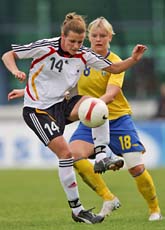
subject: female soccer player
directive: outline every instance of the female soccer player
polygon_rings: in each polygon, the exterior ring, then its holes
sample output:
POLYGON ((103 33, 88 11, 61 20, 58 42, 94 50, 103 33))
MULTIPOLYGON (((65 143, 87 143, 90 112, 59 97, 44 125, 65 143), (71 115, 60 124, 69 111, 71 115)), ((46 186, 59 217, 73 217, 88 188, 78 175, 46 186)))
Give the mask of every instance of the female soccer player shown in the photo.
MULTIPOLYGON (((145 148, 139 139, 134 123, 131 116, 132 112, 129 104, 123 93, 122 88, 124 77, 124 73, 117 74, 113 74, 102 71, 98 71, 87 65, 78 83, 78 93, 81 95, 88 95, 100 98, 106 103, 109 109, 110 139, 109 147, 116 155, 123 156, 124 159, 129 172, 135 180, 139 191, 148 204, 149 210, 149 220, 152 221, 161 219, 161 215, 155 188, 153 181, 151 176, 145 167, 142 157, 142 153, 145 152, 145 148)), ((120 59, 116 54, 109 50, 109 44, 112 40, 114 33, 112 26, 105 18, 101 17, 88 24, 89 40, 91 44, 91 49, 95 52, 109 59, 114 63, 119 61, 120 59)), ((91 133, 91 129, 80 123, 77 129, 71 138, 70 145, 75 159, 84 156, 86 159, 93 151, 93 142, 91 133)), ((82 177, 83 177, 84 181, 88 181, 88 184, 96 190, 98 194, 104 193, 107 198, 106 192, 108 195, 105 185, 95 177, 91 175, 93 170, 89 170, 91 164, 84 159, 82 164, 81 160, 75 162, 75 166, 82 177)), ((109 213, 119 205, 118 199, 112 194, 105 202, 101 211, 100 214, 104 216, 109 213)), ((103 171, 107 170, 105 167, 103 171)))
MULTIPOLYGON (((86 25, 83 17, 74 13, 69 13, 66 16, 61 29, 61 36, 49 39, 44 39, 25 45, 12 45, 13 50, 5 53, 2 57, 3 62, 8 69, 18 80, 23 81, 26 79, 26 74, 18 69, 16 63, 16 59, 33 58, 30 69, 28 80, 25 92, 23 114, 24 119, 28 126, 34 131, 41 141, 55 153, 59 159, 59 177, 62 185, 67 197, 69 204, 72 209, 72 216, 75 221, 90 223, 102 222, 103 218, 83 209, 83 207, 80 202, 76 180, 73 168, 73 159, 71 150, 63 136, 64 127, 67 122, 71 122, 78 119, 78 109, 80 104, 86 97, 77 95, 70 98, 69 100, 65 99, 65 92, 71 90, 75 87, 86 64, 94 68, 115 73, 122 72, 135 64, 142 58, 143 54, 147 48, 143 45, 138 45, 133 49, 132 56, 125 60, 114 64, 105 58, 92 52, 90 49, 82 46, 84 40, 86 35, 86 25)), ((100 154, 99 160, 95 163, 96 165, 106 157, 105 149, 109 139, 107 129, 108 123, 100 127, 99 133, 98 128, 92 130, 93 134, 95 148, 95 152, 100 154)), ((108 165, 110 165, 111 161, 109 160, 108 165)), ((111 165, 115 164, 113 160, 111 165)))

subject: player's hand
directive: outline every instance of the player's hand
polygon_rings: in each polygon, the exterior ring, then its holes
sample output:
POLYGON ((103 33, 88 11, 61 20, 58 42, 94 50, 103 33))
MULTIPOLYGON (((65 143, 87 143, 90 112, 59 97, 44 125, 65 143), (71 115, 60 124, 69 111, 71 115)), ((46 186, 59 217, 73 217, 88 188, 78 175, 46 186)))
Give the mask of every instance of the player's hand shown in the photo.
POLYGON ((21 82, 23 82, 26 78, 26 74, 23 72, 19 70, 18 70, 14 72, 13 73, 13 74, 15 77, 16 78, 21 82))
POLYGON ((139 44, 135 46, 132 52, 132 57, 135 61, 139 61, 142 57, 144 53, 147 49, 147 46, 139 44))
POLYGON ((22 97, 24 96, 24 89, 16 89, 12 90, 12 91, 8 93, 8 100, 10 100, 22 97))

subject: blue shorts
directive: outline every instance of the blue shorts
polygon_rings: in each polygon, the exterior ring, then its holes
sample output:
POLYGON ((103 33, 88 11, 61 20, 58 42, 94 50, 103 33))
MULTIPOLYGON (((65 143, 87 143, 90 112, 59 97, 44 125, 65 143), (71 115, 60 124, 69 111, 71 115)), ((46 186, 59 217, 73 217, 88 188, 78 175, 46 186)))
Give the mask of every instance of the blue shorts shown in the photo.
MULTIPOLYGON (((126 115, 117 119, 109 121, 110 123, 110 142, 109 146, 113 153, 117 154, 115 155, 120 155, 129 152, 142 152, 146 151, 138 136, 135 125, 130 115, 126 115)), ((87 127, 80 122, 80 123, 70 139, 70 143, 71 142, 75 140, 82 140, 91 143, 93 143, 91 129, 87 127)))

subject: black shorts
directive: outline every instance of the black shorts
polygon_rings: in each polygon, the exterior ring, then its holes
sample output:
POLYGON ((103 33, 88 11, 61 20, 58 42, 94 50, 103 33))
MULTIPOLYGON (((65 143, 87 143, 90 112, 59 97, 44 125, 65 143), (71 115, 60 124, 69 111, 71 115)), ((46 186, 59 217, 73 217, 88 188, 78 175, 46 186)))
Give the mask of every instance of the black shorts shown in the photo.
POLYGON ((23 117, 26 123, 36 134, 43 143, 47 146, 52 139, 59 136, 63 135, 65 125, 70 123, 72 122, 67 119, 68 118, 70 114, 76 103, 80 100, 82 96, 77 95, 68 100, 64 99, 63 101, 56 104, 46 109, 41 110, 41 109, 34 108, 30 107, 24 107, 23 110, 23 117))

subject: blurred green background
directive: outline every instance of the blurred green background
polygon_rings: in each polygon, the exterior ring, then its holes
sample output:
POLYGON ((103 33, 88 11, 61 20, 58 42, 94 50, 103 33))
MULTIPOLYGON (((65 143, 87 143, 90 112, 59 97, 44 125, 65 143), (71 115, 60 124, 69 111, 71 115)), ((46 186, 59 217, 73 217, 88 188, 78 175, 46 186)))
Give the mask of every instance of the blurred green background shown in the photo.
MULTIPOLYGON (((99 16, 103 16, 109 20, 113 26, 116 33, 111 44, 111 50, 118 53, 123 59, 129 56, 133 47, 138 43, 142 43, 148 46, 148 50, 145 55, 142 61, 134 67, 127 71, 124 85, 125 93, 130 99, 141 99, 139 100, 155 98, 159 95, 159 86, 164 82, 165 72, 165 66, 164 62, 165 58, 165 0, 107 0, 97 1, 99 0, 12 0, 0 0, 0 52, 1 56, 5 52, 11 49, 11 43, 29 43, 38 39, 47 38, 60 35, 60 27, 66 14, 70 12, 74 12, 86 16, 87 23, 99 16)), ((0 90, 1 94, 0 99, 0 104, 7 104, 7 94, 12 88, 24 87, 24 85, 15 80, 11 75, 4 67, 2 62, 0 62, 0 90)), ((19 61, 18 65, 23 70, 28 73, 29 61, 19 61)), ((88 41, 86 40, 84 45, 89 45, 88 41)), ((11 103, 17 103, 20 101, 16 100, 11 103)))

